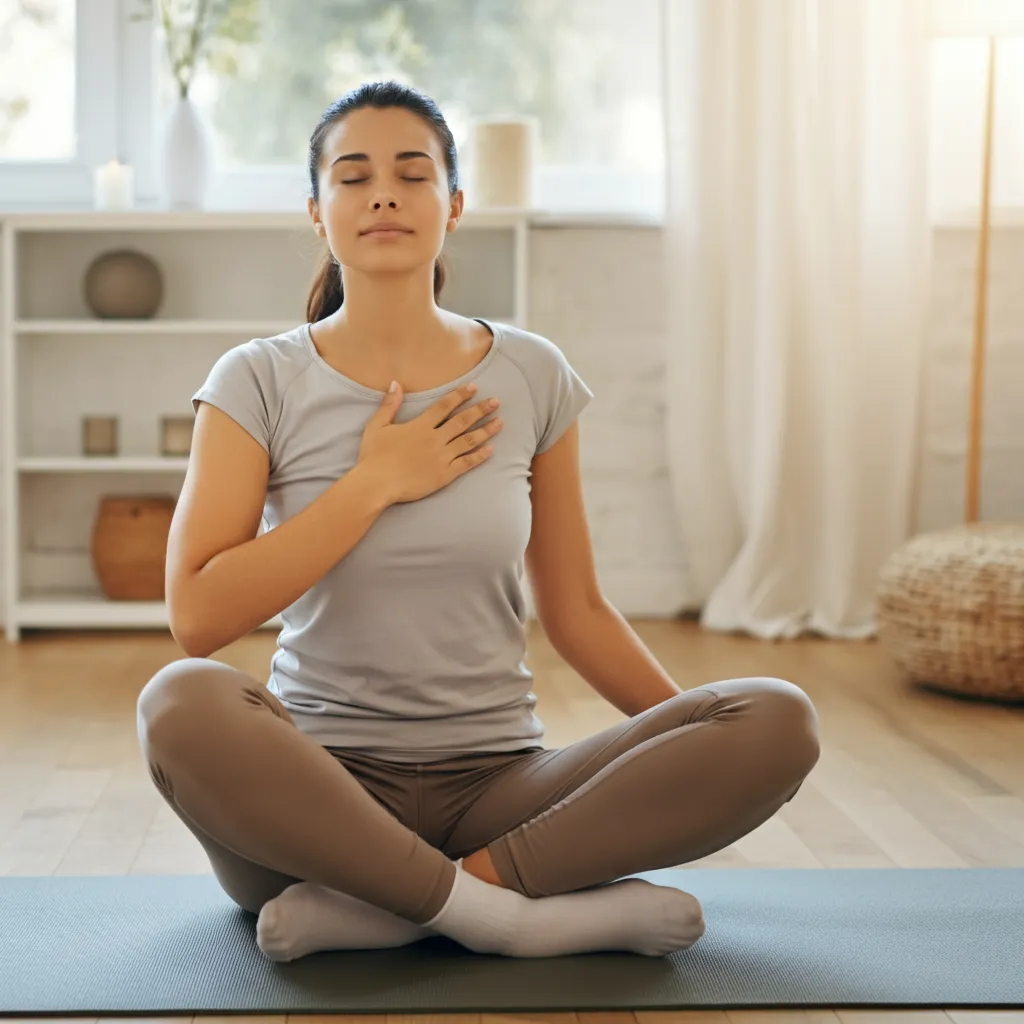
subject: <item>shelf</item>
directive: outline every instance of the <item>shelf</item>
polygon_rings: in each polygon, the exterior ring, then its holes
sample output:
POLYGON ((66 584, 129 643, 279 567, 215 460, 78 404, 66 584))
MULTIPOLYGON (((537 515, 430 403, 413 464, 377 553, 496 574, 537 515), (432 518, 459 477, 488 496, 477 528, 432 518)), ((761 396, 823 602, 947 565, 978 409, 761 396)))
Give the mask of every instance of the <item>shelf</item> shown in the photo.
MULTIPOLYGON (((46 595, 35 594, 21 597, 16 603, 16 618, 19 626, 67 628, 168 628, 168 616, 165 602, 141 601, 115 601, 106 599, 101 593, 62 592, 46 595)), ((280 628, 282 624, 280 616, 275 616, 260 628, 280 628)))
POLYGON ((17 458, 18 471, 29 473, 85 472, 184 472, 188 465, 188 456, 36 456, 17 458))
POLYGON ((51 319, 23 319, 14 321, 13 328, 15 334, 132 334, 206 334, 221 333, 245 335, 252 338, 275 336, 300 325, 301 319, 289 321, 207 319, 124 319, 55 318, 51 319))
MULTIPOLYGON (((121 450, 108 456, 83 453, 77 422, 95 409, 116 409, 125 424, 149 422, 161 409, 191 412, 188 399, 224 348, 302 328, 313 264, 323 241, 316 239, 306 210, 172 210, 149 207, 103 212, 84 205, 74 208, 34 208, 0 211, 0 609, 5 641, 17 644, 21 629, 169 628, 164 602, 108 601, 86 563, 80 516, 93 516, 98 485, 117 491, 178 490, 189 468, 189 454, 163 455, 159 438, 122 439, 121 450), (81 299, 82 282, 97 253, 124 246, 145 248, 166 275, 170 302, 153 317, 127 320, 96 317, 81 299)), ((453 274, 445 292, 447 309, 520 328, 528 325, 529 226, 551 215, 535 208, 466 208, 458 235, 445 239, 454 264, 474 273, 453 274)), ((265 626, 281 628, 279 616, 265 626)))

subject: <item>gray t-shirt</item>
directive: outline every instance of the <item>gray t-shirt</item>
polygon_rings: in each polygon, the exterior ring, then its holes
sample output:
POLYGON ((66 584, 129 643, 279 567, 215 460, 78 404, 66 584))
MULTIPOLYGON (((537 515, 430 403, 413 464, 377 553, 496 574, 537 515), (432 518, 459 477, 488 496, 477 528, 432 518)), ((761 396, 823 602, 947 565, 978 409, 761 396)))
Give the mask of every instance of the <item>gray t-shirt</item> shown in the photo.
MULTIPOLYGON (((385 759, 407 762, 439 760, 465 753, 543 749, 544 726, 534 713, 533 675, 525 664, 524 554, 531 533, 531 459, 558 439, 593 396, 554 342, 524 329, 478 318, 495 336, 483 360, 463 376, 432 390, 404 394, 395 422, 411 420, 444 395, 472 380, 479 388, 456 412, 495 395, 502 401, 498 411, 504 422, 491 457, 424 499, 388 506, 357 544, 301 597, 284 610, 268 684, 301 729, 324 746, 358 750, 385 759)), ((385 396, 334 370, 315 350, 307 323, 274 337, 250 340, 223 353, 191 400, 195 411, 202 400, 223 410, 262 445, 271 457, 263 520, 268 531, 300 512, 355 465, 363 430, 385 396)))

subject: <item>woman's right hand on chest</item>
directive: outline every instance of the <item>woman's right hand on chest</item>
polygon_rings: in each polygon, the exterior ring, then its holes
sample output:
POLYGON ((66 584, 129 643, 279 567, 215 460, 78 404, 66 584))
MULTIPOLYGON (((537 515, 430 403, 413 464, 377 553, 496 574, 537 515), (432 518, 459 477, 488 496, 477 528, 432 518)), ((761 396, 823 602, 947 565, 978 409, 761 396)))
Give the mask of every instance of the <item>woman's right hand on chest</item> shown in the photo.
POLYGON ((393 422, 402 403, 402 389, 396 382, 394 391, 388 393, 364 429, 356 464, 365 463, 379 478, 390 503, 400 503, 418 500, 440 489, 489 458, 494 447, 483 443, 499 432, 503 424, 497 416, 484 426, 471 430, 472 426, 497 408, 498 399, 484 400, 449 418, 449 414, 475 394, 476 385, 467 384, 444 396, 415 418, 399 425, 393 422))

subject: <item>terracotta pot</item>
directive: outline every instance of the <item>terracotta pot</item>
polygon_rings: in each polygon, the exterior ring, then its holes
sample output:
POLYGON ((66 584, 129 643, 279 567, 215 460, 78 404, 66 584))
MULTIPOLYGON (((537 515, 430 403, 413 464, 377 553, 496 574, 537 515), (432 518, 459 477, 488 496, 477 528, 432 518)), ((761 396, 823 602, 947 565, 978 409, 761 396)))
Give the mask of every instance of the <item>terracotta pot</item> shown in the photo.
POLYGON ((165 564, 168 534, 177 499, 164 495, 108 496, 101 499, 92 533, 91 552, 93 566, 105 596, 117 600, 164 600, 165 564))

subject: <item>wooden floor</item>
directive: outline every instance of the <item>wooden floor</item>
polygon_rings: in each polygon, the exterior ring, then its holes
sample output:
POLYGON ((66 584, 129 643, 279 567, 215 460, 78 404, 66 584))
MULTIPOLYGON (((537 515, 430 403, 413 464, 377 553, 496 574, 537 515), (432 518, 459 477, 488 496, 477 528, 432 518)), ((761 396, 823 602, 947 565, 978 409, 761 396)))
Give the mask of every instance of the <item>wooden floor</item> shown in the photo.
MULTIPOLYGON (((688 866, 842 868, 1024 866, 1024 709, 956 699, 911 687, 900 681, 878 644, 810 639, 776 643, 703 632, 693 622, 633 621, 635 630, 682 688, 744 675, 782 676, 800 685, 814 701, 821 720, 823 755, 795 798, 769 821, 728 848, 688 866)), ((138 690, 159 667, 183 654, 167 633, 27 634, 20 645, 0 644, 0 875, 148 874, 210 871, 201 848, 156 792, 142 764, 134 727, 138 690)), ((892 1019, 911 1024, 979 1024, 992 1021, 1024 1024, 1024 1011, 782 1011, 763 1011, 417 1015, 408 1021, 437 1024, 514 1024, 515 1020, 564 1024, 772 1024, 797 1020, 806 1024, 881 1024, 892 1019)), ((624 717, 589 688, 550 648, 540 628, 531 626, 528 651, 548 746, 567 745, 624 717)), ((273 633, 260 633, 233 644, 215 656, 264 680, 275 645, 273 633)), ((289 1024, 406 1024, 403 1014, 384 1017, 289 1015, 289 1024)), ((243 1024, 248 1018, 231 1015, 222 1021, 243 1024)), ((253 1019, 286 1024, 284 1016, 253 1019)))

